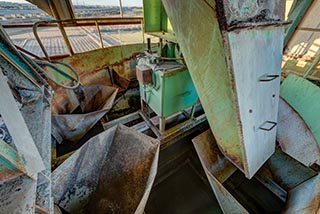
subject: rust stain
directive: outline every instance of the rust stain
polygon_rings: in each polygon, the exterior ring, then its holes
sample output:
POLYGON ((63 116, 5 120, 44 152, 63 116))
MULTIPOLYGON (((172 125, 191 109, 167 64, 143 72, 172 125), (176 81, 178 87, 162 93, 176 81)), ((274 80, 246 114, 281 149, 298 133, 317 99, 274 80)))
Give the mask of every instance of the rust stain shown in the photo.
POLYGON ((53 190, 56 202, 67 211, 71 213, 136 213, 137 208, 143 209, 148 195, 156 173, 156 164, 158 160, 159 146, 159 142, 154 139, 123 126, 119 126, 110 129, 93 138, 78 151, 69 158, 53 172, 53 190))
MULTIPOLYGON (((135 57, 140 53, 134 53, 131 57, 127 58, 124 59, 115 63, 109 64, 104 65, 98 68, 92 70, 88 70, 83 72, 80 72, 80 76, 81 82, 87 85, 101 84, 106 85, 111 85, 111 81, 109 75, 108 69, 113 70, 121 77, 123 78, 130 79, 135 78, 135 72, 132 72, 133 68, 127 67, 125 65, 126 63, 129 64, 135 60, 135 57)), ((81 67, 87 66, 83 64, 83 60, 81 59, 76 59, 74 60, 69 62, 71 66, 75 68, 77 70, 83 70, 81 67)), ((96 61, 94 60, 88 59, 87 62, 93 63, 96 61)), ((97 62, 97 64, 101 64, 101 62, 97 62)))
POLYGON ((24 173, 17 169, 8 169, 7 167, 5 170, 3 166, 0 162, 0 170, 1 168, 0 175, 0 180, 3 181, 11 179, 15 177, 17 177, 23 174, 24 173))
POLYGON ((212 176, 219 180, 219 182, 224 182, 236 169, 226 158, 221 152, 217 144, 211 131, 212 130, 207 130, 207 131, 198 136, 192 140, 198 154, 199 158, 200 158, 204 168, 209 172, 210 176, 212 176))
POLYGON ((151 166, 156 151, 154 145, 145 143, 127 143, 129 137, 132 142, 143 142, 141 136, 129 134, 122 132, 117 135, 115 140, 119 143, 114 144, 109 150, 109 154, 106 158, 100 177, 100 182, 94 195, 90 201, 88 211, 94 213, 134 213, 138 206, 142 197, 143 197, 148 181, 151 166), (127 149, 123 149, 123 145, 126 145, 127 149), (143 156, 140 154, 150 154, 147 156, 143 156), (136 150, 138 153, 131 152, 136 150))
POLYGON ((215 11, 216 11, 217 16, 215 17, 217 17, 220 30, 223 31, 227 30, 227 21, 224 9, 223 0, 216 0, 216 5, 214 9, 212 10, 215 11))
POLYGON ((234 147, 238 148, 237 145, 228 146, 227 148, 222 148, 221 145, 217 144, 221 152, 234 164, 238 167, 238 168, 243 170, 244 168, 242 160, 237 157, 230 152, 229 151, 229 150, 233 150, 232 147, 234 147))

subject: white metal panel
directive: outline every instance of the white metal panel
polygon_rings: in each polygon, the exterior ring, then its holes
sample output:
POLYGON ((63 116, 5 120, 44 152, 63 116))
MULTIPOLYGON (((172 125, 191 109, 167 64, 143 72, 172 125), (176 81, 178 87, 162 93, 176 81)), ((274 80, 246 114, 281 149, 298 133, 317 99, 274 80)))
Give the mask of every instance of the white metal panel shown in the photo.
POLYGON ((2 116, 8 129, 12 136, 15 145, 17 149, 19 154, 25 162, 24 161, 26 171, 28 176, 36 176, 38 172, 39 172, 45 169, 43 162, 41 157, 30 133, 16 103, 9 87, 6 81, 1 69, 0 70, 0 99, 1 97, 0 113, 2 116))
POLYGON ((267 159, 273 154, 275 147, 276 131, 276 127, 268 131, 260 128, 270 129, 274 125, 265 121, 277 122, 280 82, 283 36, 283 28, 271 26, 270 27, 236 30, 228 33, 228 38, 230 46, 232 64, 238 101, 240 122, 242 127, 244 160, 245 164, 244 169, 247 177, 251 178, 267 159), (280 75, 276 79, 272 75, 280 75))

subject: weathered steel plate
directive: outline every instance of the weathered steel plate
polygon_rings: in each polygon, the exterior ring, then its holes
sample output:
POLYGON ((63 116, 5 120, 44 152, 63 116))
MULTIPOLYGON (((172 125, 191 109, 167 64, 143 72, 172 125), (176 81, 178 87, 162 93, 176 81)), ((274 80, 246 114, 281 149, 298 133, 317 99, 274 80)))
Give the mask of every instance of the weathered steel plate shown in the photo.
MULTIPOLYGON (((205 172, 215 194, 224 213, 244 213, 248 211, 243 206, 250 208, 250 203, 249 198, 240 198, 244 200, 239 200, 239 194, 237 193, 233 196, 227 188, 225 188, 225 184, 237 173, 233 173, 237 170, 220 151, 210 129, 192 140, 205 172)), ((257 173, 257 179, 274 194, 281 198, 284 201, 286 201, 286 207, 294 207, 286 209, 296 209, 294 204, 291 203, 290 195, 288 200, 286 191, 293 191, 303 183, 309 182, 317 173, 283 153, 278 147, 276 151, 257 173)), ((304 199, 304 201, 315 201, 319 198, 313 192, 309 199, 304 199)), ((238 180, 239 183, 246 182, 248 183, 252 181, 245 178, 238 180)), ((266 204, 271 199, 264 198, 266 204)), ((303 197, 297 195, 295 197, 303 197)), ((233 188, 238 188, 234 186, 233 188)))
POLYGON ((32 179, 26 175, 22 175, 10 180, 0 181, 0 214, 17 213, 30 214, 34 214, 35 210, 35 205, 36 191, 37 181, 32 179))
POLYGON ((74 154, 55 170, 52 175, 53 185, 53 196, 56 203, 70 213, 143 213, 144 208, 156 174, 157 168, 159 148, 159 142, 147 136, 121 125, 110 129, 102 133, 91 139, 74 154))
POLYGON ((225 50, 223 44, 223 39, 219 27, 218 20, 215 13, 215 9, 207 5, 205 1, 195 1, 163 0, 163 3, 171 22, 183 54, 192 79, 197 91, 212 131, 214 134, 218 144, 223 145, 223 152, 234 164, 243 170, 243 155, 241 150, 240 137, 240 128, 237 121, 237 115, 235 111, 236 107, 234 103, 234 96, 231 83, 231 79, 227 67, 225 50))
POLYGON ((1 139, 0 140, 0 182, 12 179, 26 173, 23 162, 19 155, 16 151, 14 151, 16 150, 6 143, 1 139))
MULTIPOLYGON (((17 153, 10 153, 10 158, 7 157, 8 161, 12 158, 17 160, 21 158, 21 163, 24 168, 29 168, 29 170, 22 170, 24 176, 31 176, 36 180, 30 183, 22 181, 21 185, 18 189, 23 189, 32 188, 35 182, 37 186, 35 191, 30 190, 27 194, 19 192, 25 198, 19 198, 20 202, 13 202, 13 204, 21 204, 26 203, 30 210, 36 204, 38 210, 45 212, 50 212, 52 204, 51 195, 51 178, 50 180, 51 171, 51 110, 50 110, 51 96, 48 85, 37 72, 42 73, 41 69, 30 59, 24 56, 17 51, 7 35, 1 27, 1 44, 3 52, 0 58, 0 64, 6 75, 6 79, 11 90, 4 90, 7 96, 13 95, 15 100, 14 102, 4 96, 1 98, 7 102, 8 107, 7 112, 2 112, 4 119, 7 120, 5 127, 6 132, 10 134, 10 139, 5 136, 4 141, 15 149, 17 153), (45 169, 40 172, 39 164, 43 163, 45 169), (33 139, 33 142, 29 139, 28 131, 33 139), (30 170, 36 170, 33 175, 30 174, 30 170), (19 115, 22 115, 23 120, 21 120, 19 115), (24 144, 23 150, 20 144, 24 144), (19 106, 17 111, 15 106, 19 106), (24 130, 26 125, 28 130, 24 130), (11 130, 7 129, 11 126, 11 130)), ((15 211, 20 205, 17 206, 6 204, 9 213, 15 213, 15 211)), ((11 185, 8 178, 2 177, 2 181, 7 185, 11 185)), ((15 192, 8 192, 7 198, 16 197, 15 192)), ((24 213, 22 210, 17 213, 24 213)), ((1 147, 5 149, 5 145, 1 147)), ((6 189, 5 185, 3 188, 6 189)), ((10 161, 12 163, 15 161, 10 161)))
POLYGON ((132 44, 130 45, 125 45, 110 47, 82 53, 77 54, 60 60, 62 62, 66 63, 74 68, 79 74, 81 78, 81 82, 85 85, 100 84, 104 84, 109 81, 111 81, 107 79, 109 78, 107 68, 113 70, 121 77, 129 80, 135 78, 135 57, 146 49, 146 44, 132 44))
MULTIPOLYGON (((82 86, 76 93, 77 98, 77 102, 80 106, 83 114, 71 114, 72 112, 65 114, 66 110, 62 109, 62 114, 52 114, 52 123, 55 129, 59 134, 62 138, 71 141, 76 141, 80 139, 102 118, 112 107, 114 101, 116 97, 118 89, 112 87, 99 85, 100 86, 82 86)), ((77 106, 74 103, 74 97, 72 93, 67 93, 71 95, 70 102, 73 103, 71 106, 77 106)), ((64 103, 66 102, 63 99, 60 100, 64 103)), ((75 109, 73 107, 67 109, 75 109)))
POLYGON ((0 156, 4 157, 6 165, 1 170, 1 192, 6 194, 0 196, 1 199, 0 212, 13 213, 34 213, 34 207, 46 213, 51 212, 52 207, 51 192, 51 131, 51 112, 50 108, 51 96, 48 85, 40 75, 41 71, 33 61, 17 51, 4 30, 0 26, 1 46, 0 68, 1 88, 0 92, 2 101, 0 108, 0 114, 3 119, 5 131, 10 137, 3 138, 5 142, 1 147, 0 156), (8 165, 10 174, 8 174, 8 165), (6 75, 4 78, 3 73, 6 75))
POLYGON ((294 189, 290 191, 289 190, 289 195, 287 203, 287 206, 284 208, 283 213, 288 214, 298 213, 301 214, 319 214, 320 212, 320 175, 318 175, 301 184, 294 189))
POLYGON ((213 190, 224 213, 236 214, 243 213, 249 213, 228 191, 222 184, 226 180, 238 169, 229 162, 228 160, 220 151, 218 147, 210 129, 192 140, 210 184, 213 190))
POLYGON ((78 99, 76 95, 73 90, 65 89, 60 87, 55 90, 54 93, 53 99, 51 104, 52 106, 52 113, 55 114, 67 114, 73 112, 80 104, 78 99))
POLYGON ((317 173, 284 153, 278 146, 273 154, 270 158, 263 166, 258 172, 257 174, 277 184, 282 189, 286 191, 290 191, 291 190, 303 182, 304 182, 317 174, 317 173))
MULTIPOLYGON (((223 5, 219 4, 219 7, 224 7, 225 12, 224 12, 226 19, 227 24, 229 25, 237 23, 246 22, 259 22, 277 20, 283 20, 285 12, 285 1, 281 0, 256 1, 248 0, 223 0, 223 5)), ((222 2, 221 0, 216 2, 222 2)))
POLYGON ((277 140, 282 150, 283 151, 301 163, 308 167, 312 166, 314 164, 320 165, 320 149, 310 129, 298 113, 285 101, 281 97, 279 104, 279 122, 277 132, 277 140))

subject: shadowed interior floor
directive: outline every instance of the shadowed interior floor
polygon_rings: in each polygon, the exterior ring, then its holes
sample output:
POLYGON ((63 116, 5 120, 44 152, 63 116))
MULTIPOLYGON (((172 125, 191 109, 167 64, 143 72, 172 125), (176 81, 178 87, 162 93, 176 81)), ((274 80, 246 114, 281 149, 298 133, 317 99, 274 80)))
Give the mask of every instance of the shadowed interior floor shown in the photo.
POLYGON ((217 214, 222 212, 206 178, 205 174, 202 168, 199 160, 191 142, 191 139, 199 133, 195 132, 195 133, 165 149, 160 152, 160 156, 158 173, 145 210, 145 214, 165 214, 169 213, 173 214, 210 213, 217 214))

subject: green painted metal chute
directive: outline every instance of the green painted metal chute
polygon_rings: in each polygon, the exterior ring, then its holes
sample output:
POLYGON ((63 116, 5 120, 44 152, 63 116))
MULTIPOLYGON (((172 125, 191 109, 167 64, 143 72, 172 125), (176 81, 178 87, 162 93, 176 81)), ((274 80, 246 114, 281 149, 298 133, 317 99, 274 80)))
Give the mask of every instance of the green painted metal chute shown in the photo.
MULTIPOLYGON (((152 36, 159 38, 159 48, 158 52, 152 52, 150 47, 151 45, 149 40, 149 47, 143 56, 138 57, 137 64, 137 77, 139 81, 140 94, 144 111, 144 104, 150 107, 160 118, 159 127, 160 131, 165 132, 165 118, 177 113, 184 111, 187 107, 195 106, 198 100, 198 96, 187 67, 186 66, 175 37, 171 23, 162 4, 161 0, 157 0, 155 1, 144 1, 144 32, 152 36)), ((191 118, 193 114, 191 111, 191 118)))
POLYGON ((168 16, 164 7, 161 0, 154 0, 150 1, 148 0, 144 0, 143 2, 144 14, 144 32, 155 36, 158 37, 171 40, 177 40, 174 38, 174 34, 172 26, 168 16))
POLYGON ((275 148, 275 143, 280 82, 283 37, 284 1, 278 1, 222 1, 195 1, 163 0, 164 7, 172 23, 173 29, 177 38, 208 120, 220 148, 224 155, 244 173, 250 179, 273 153, 275 148))

